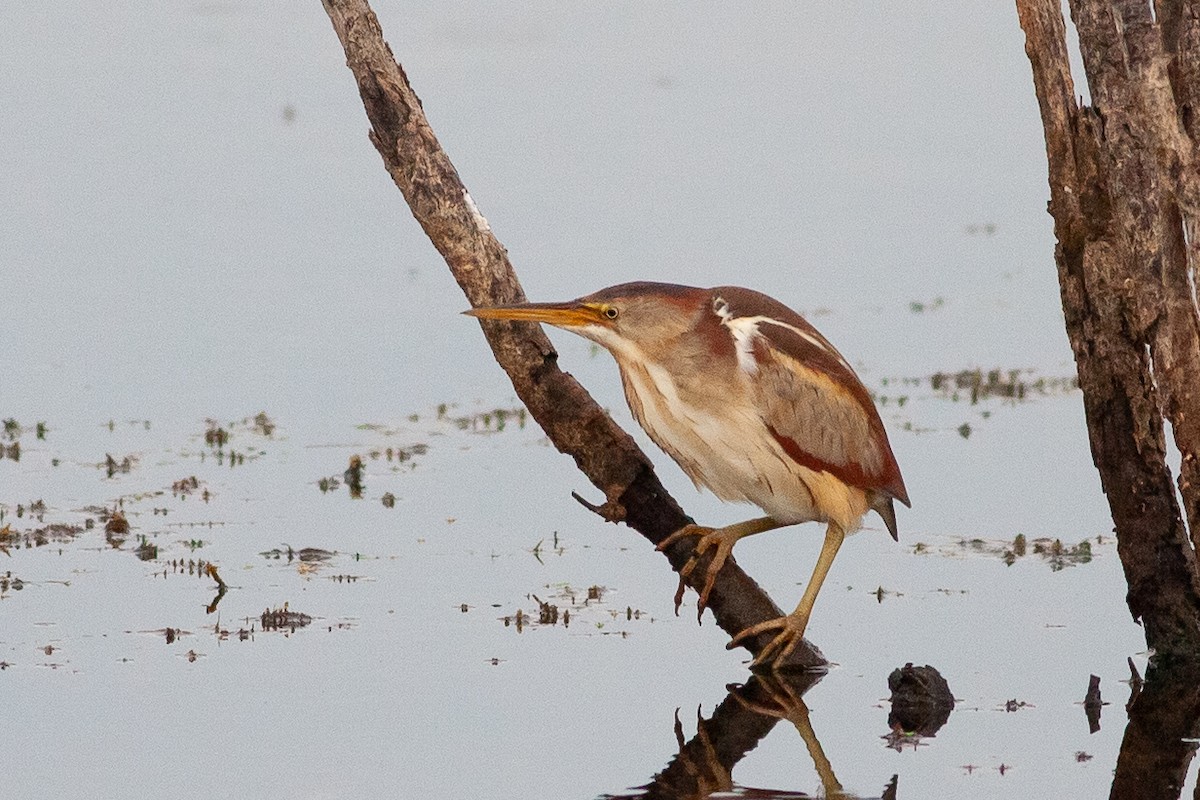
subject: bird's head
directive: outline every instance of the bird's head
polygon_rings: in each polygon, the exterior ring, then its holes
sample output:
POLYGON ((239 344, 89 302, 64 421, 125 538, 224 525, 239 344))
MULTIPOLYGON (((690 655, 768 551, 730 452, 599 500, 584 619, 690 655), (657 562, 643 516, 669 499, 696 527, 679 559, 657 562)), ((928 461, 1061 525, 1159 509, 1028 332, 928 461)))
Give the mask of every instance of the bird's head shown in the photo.
POLYGON ((549 324, 585 337, 607 348, 617 357, 650 353, 677 340, 694 326, 697 314, 705 307, 708 291, 698 288, 650 282, 635 282, 613 286, 571 301, 554 303, 526 303, 476 308, 463 313, 477 318, 537 322, 549 324))

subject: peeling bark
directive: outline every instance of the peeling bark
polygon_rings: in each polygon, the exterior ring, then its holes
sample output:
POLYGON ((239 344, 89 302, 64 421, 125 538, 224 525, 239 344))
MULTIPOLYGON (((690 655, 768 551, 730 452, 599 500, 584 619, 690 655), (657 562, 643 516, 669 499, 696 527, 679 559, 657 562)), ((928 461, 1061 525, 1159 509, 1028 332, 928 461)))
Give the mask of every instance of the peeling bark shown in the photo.
POLYGON ((1130 0, 1070 0, 1071 17, 1077 29, 1092 105, 1078 105, 1070 71, 1064 23, 1059 0, 1016 0, 1046 138, 1052 214, 1057 242, 1055 253, 1065 320, 1081 384, 1092 452, 1113 517, 1132 615, 1143 623, 1148 644, 1164 657, 1200 655, 1200 581, 1194 555, 1200 532, 1200 332, 1195 279, 1200 245, 1196 237, 1200 195, 1198 140, 1200 129, 1200 5, 1194 2, 1158 2, 1156 21, 1147 3, 1130 0), (1182 461, 1176 492, 1167 458, 1166 421, 1182 461))
MULTIPOLYGON (((383 37, 377 18, 365 0, 322 0, 342 44, 371 125, 370 138, 415 217, 445 261, 472 306, 518 302, 526 299, 505 251, 478 210, 427 121, 419 100, 383 37)), ((649 459, 572 377, 558 368, 556 352, 540 328, 521 323, 480 321, 498 363, 508 374, 519 397, 558 450, 573 457, 578 467, 605 496, 605 503, 595 509, 607 519, 623 521, 655 544, 691 520, 659 482, 649 459)), ((782 612, 731 558, 719 574, 708 603, 720 627, 732 635, 751 625, 781 616, 782 612)), ((822 669, 827 663, 816 648, 805 642, 788 658, 787 668, 822 669)), ((694 549, 690 541, 686 547, 670 547, 670 565, 678 572, 694 549)), ((756 656, 774 636, 767 632, 745 643, 756 656)), ((696 581, 704 580, 706 560, 693 574, 696 581)))

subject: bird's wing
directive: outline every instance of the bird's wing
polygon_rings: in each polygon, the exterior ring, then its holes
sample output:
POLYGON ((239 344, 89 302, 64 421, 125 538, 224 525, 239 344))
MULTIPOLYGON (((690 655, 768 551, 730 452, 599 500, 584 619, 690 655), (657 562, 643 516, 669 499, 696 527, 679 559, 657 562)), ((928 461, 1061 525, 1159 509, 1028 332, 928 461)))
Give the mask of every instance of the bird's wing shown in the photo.
POLYGON ((907 493, 884 428, 872 399, 844 358, 808 323, 792 312, 794 319, 757 318, 756 334, 751 341, 758 406, 764 422, 786 453, 800 464, 811 469, 829 472, 848 484, 874 492, 881 492, 908 504, 907 493))

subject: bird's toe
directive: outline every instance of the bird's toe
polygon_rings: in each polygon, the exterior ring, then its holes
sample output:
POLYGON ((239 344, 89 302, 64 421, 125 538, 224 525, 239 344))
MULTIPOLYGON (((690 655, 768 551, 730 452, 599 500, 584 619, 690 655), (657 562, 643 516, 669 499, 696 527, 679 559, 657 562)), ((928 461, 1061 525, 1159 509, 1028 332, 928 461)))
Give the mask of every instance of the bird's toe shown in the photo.
POLYGON ((656 545, 656 550, 663 551, 673 544, 682 539, 691 536, 703 536, 712 529, 690 523, 671 533, 656 545))
POLYGON ((773 668, 785 664, 788 658, 803 639, 807 620, 802 621, 791 614, 762 622, 747 628, 735 635, 727 645, 728 650, 740 645, 760 634, 775 630, 779 631, 755 657, 751 664, 752 668, 769 665, 773 668))
POLYGON ((746 641, 764 632, 782 627, 786 624, 786 616, 764 621, 746 628, 741 631, 734 636, 727 645, 727 649, 732 649, 743 644, 746 641))

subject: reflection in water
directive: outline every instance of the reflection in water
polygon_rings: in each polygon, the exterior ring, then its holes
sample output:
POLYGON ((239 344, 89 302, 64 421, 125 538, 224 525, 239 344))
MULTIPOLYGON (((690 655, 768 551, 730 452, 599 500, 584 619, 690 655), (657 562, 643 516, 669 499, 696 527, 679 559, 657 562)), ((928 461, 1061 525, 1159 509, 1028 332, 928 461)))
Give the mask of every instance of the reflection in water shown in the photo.
POLYGON ((954 697, 945 679, 936 668, 929 665, 915 667, 911 662, 892 672, 888 678, 888 685, 891 692, 891 710, 888 717, 889 733, 885 738, 889 746, 899 751, 906 744, 917 745, 922 737, 933 737, 947 721, 955 705, 954 697))
POLYGON ((1094 674, 1089 676, 1089 685, 1084 703, 1084 707, 1089 727, 1089 733, 1093 734, 1099 732, 1101 728, 1100 722, 1103 703, 1100 690, 1100 677, 1094 674))
MULTIPOLYGON (((803 694, 820 680, 821 674, 800 673, 788 676, 756 675, 745 685, 731 686, 728 694, 707 720, 698 716, 696 736, 686 742, 677 716, 674 729, 680 752, 650 782, 617 797, 671 800, 701 800, 719 792, 735 792, 739 798, 807 798, 808 794, 734 786, 733 767, 755 748, 780 719, 791 722, 799 734, 814 764, 825 798, 847 798, 857 797, 844 792, 811 724, 803 694)), ((895 775, 880 797, 889 800, 896 798, 897 779, 895 775)))
POLYGON ((362 499, 363 495, 363 479, 364 465, 362 459, 359 455, 352 455, 350 459, 349 466, 343 475, 345 481, 349 489, 350 495, 353 499, 362 499))
POLYGON ((226 594, 227 592, 227 586, 223 581, 218 584, 217 592, 212 600, 206 608, 206 614, 214 614, 219 604, 226 594))
MULTIPOLYGON (((701 800, 719 792, 732 792, 744 798, 808 798, 808 794, 735 786, 733 775, 734 766, 758 745, 780 720, 790 721, 802 739, 818 775, 824 797, 848 798, 835 774, 833 760, 825 752, 812 725, 803 695, 822 675, 799 674, 794 676, 753 676, 746 685, 733 686, 709 719, 698 718, 696 735, 686 742, 677 717, 674 730, 680 751, 649 783, 617 797, 674 800, 701 800)), ((1134 679, 1128 711, 1129 715, 1109 797, 1115 800, 1174 800, 1182 795, 1186 773, 1200 743, 1200 662, 1150 665, 1143 683, 1134 679)), ((891 799, 897 798, 897 779, 895 775, 880 797, 891 799)))
POLYGON ((1116 767, 1110 797, 1115 799, 1162 800, 1181 796, 1186 773, 1197 747, 1197 736, 1200 732, 1200 661, 1156 666, 1152 661, 1140 692, 1135 692, 1128 709, 1129 716, 1116 767))

